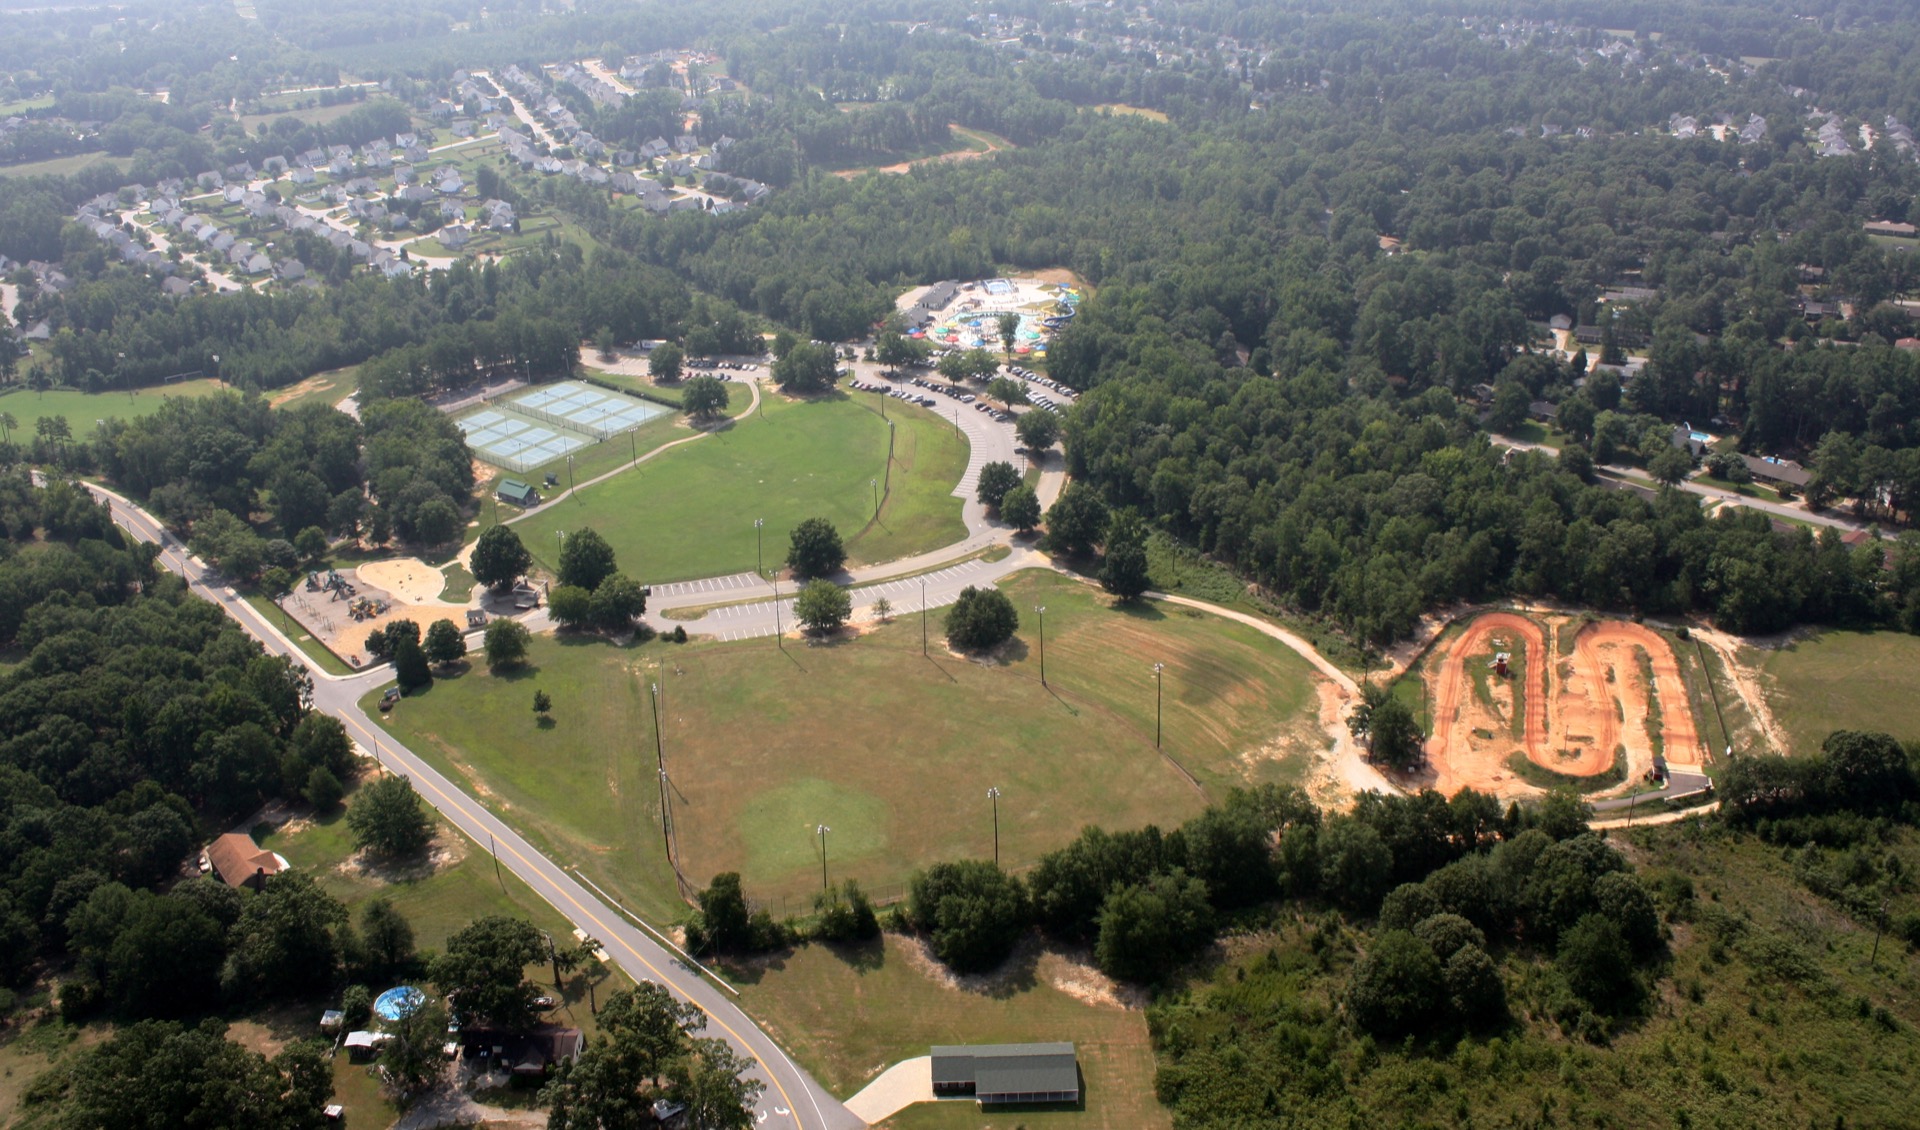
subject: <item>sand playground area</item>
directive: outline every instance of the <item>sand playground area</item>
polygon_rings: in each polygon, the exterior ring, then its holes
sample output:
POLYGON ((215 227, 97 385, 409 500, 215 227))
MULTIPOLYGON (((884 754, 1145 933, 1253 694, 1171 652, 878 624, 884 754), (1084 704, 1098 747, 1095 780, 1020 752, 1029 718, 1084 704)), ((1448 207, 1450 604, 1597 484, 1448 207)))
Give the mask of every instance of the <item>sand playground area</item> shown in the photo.
POLYGON ((1654 769, 1656 757, 1682 765, 1705 760, 1687 686, 1668 640, 1651 630, 1630 622, 1496 612, 1476 616, 1460 633, 1437 643, 1422 672, 1432 721, 1427 747, 1430 785, 1449 795, 1463 787, 1505 795, 1539 792, 1516 768, 1516 757, 1567 778, 1591 778, 1622 766, 1625 780, 1637 780, 1654 769))
POLYGON ((435 620, 450 619, 465 633, 467 610, 479 607, 476 599, 483 590, 476 586, 473 600, 459 605, 439 599, 448 577, 440 570, 416 558, 398 558, 364 563, 354 568, 303 576, 281 606, 316 638, 353 667, 367 663, 366 640, 372 632, 398 620, 414 620, 423 632, 435 620))

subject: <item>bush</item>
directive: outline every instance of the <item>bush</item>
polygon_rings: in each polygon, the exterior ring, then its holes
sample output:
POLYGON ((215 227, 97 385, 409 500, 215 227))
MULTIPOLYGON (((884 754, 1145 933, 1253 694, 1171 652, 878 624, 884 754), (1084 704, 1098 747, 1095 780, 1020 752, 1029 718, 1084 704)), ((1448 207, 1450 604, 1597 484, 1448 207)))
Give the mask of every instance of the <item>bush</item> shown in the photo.
POLYGON ((347 987, 342 998, 341 1010, 344 1015, 343 1024, 346 1029, 353 1030, 364 1028, 371 1020, 372 993, 366 985, 355 984, 347 987))
POLYGON ((305 785, 304 794, 309 804, 319 813, 329 812, 339 803, 344 793, 343 786, 337 777, 326 766, 317 766, 312 769, 305 785))
POLYGON ((1377 935, 1372 946, 1354 965, 1347 993, 1347 1007, 1356 1025, 1366 1030, 1390 1036, 1412 1032, 1425 1027, 1437 1016, 1445 1000, 1442 967, 1429 945, 1405 930, 1389 930, 1377 935))
POLYGON ((1469 944, 1461 947, 1445 962, 1444 979, 1450 1003, 1460 1018, 1471 1027, 1498 1022, 1507 1017, 1507 1000, 1504 986, 1494 962, 1480 946, 1469 944))
POLYGON ((870 899, 854 880, 848 879, 839 891, 819 893, 814 902, 818 916, 814 936, 824 941, 841 942, 871 939, 879 936, 880 925, 870 899))
POLYGON ((1024 884, 987 861, 969 860, 935 865, 915 875, 910 886, 909 915, 916 929, 930 933, 934 954, 957 973, 985 972, 1002 964, 1031 922, 1029 904, 1024 884))
POLYGON ((1556 963, 1571 989, 1598 1012, 1614 1012, 1638 998, 1639 986, 1634 970, 1630 948, 1619 926, 1601 914, 1588 914, 1563 933, 1556 953, 1556 963))
POLYGON ((996 647, 1010 639, 1019 626, 1019 617, 1009 597, 995 588, 979 588, 967 586, 947 614, 945 624, 947 638, 955 648, 965 651, 983 651, 996 647))

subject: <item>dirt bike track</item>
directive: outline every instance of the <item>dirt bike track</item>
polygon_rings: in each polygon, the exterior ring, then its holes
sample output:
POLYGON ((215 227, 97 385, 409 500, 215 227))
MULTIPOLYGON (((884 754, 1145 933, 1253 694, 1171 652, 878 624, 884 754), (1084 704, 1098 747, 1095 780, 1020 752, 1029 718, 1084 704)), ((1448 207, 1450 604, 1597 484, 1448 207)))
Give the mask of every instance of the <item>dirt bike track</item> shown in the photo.
POLYGON ((1562 616, 1541 620, 1511 612, 1489 612, 1474 618, 1456 638, 1442 643, 1426 677, 1432 705, 1426 784, 1448 794, 1465 787, 1504 794, 1537 792, 1514 772, 1509 758, 1517 751, 1539 767, 1567 777, 1590 777, 1610 771, 1624 752, 1629 779, 1648 772, 1659 754, 1676 763, 1693 764, 1703 757, 1686 683, 1668 640, 1640 625, 1611 619, 1581 623, 1562 616), (1474 665, 1489 666, 1496 651, 1511 652, 1517 678, 1503 679, 1488 670, 1483 690, 1474 665), (1573 633, 1570 655, 1557 654, 1564 633, 1573 633))

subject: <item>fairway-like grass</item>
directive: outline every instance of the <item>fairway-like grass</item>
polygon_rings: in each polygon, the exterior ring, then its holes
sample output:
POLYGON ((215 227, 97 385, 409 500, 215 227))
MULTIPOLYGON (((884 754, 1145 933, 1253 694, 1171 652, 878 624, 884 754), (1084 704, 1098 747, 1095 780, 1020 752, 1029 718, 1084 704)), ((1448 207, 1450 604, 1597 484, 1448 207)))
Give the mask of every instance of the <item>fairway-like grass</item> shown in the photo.
POLYGON ((966 466, 966 440, 923 409, 891 410, 895 433, 889 491, 878 521, 869 530, 877 479, 883 489, 888 481, 889 426, 876 413, 840 394, 799 402, 774 394, 763 396, 763 412, 738 418, 734 425, 536 512, 515 528, 539 561, 551 567, 556 559, 557 531, 594 527, 613 545, 623 570, 649 584, 750 571, 757 568, 754 519, 764 518, 764 561, 772 569, 784 559, 790 530, 809 517, 826 517, 840 530, 852 563, 882 561, 947 544, 964 536, 960 500, 950 493, 966 466))
POLYGON ((821 945, 805 947, 773 966, 735 973, 744 1006, 769 1033, 837 1097, 849 1098, 886 1066, 905 1058, 927 1054, 932 1044, 1074 1041, 1084 1081, 1085 1108, 1035 1108, 984 1115, 975 1102, 951 1101, 910 1106, 884 1125, 917 1130, 1025 1125, 1037 1130, 1102 1127, 1148 1130, 1169 1125, 1169 1113, 1155 1101, 1150 1081, 1155 1067, 1144 1013, 1110 1002, 1090 1004, 1056 986, 1085 975, 1062 957, 1024 951, 1004 977, 1006 984, 990 992, 970 991, 936 981, 909 942, 890 934, 883 941, 847 950, 821 945))
POLYGON ((1822 631, 1776 650, 1751 652, 1745 657, 1763 670, 1768 702, 1795 755, 1813 754, 1831 731, 1847 729, 1884 731, 1904 741, 1920 740, 1920 637, 1893 632, 1822 631))
POLYGON ((931 658, 922 658, 919 617, 909 614, 858 639, 813 647, 799 641, 680 645, 657 642, 623 650, 595 640, 536 638, 532 671, 501 679, 479 669, 404 700, 385 721, 397 735, 595 881, 659 914, 679 911, 663 856, 648 687, 662 684, 662 726, 680 859, 688 877, 701 885, 718 871, 741 871, 750 894, 778 914, 806 912, 820 881, 818 824, 827 824, 829 874, 858 878, 883 898, 899 894, 912 871, 933 861, 993 853, 988 786, 1000 787, 1000 844, 1005 864, 1021 868, 1095 822, 1113 828, 1178 824, 1234 785, 1295 780, 1326 739, 1316 724, 1314 677, 1304 659, 1250 628, 1191 609, 1153 604, 1117 611, 1097 589, 1037 570, 1006 582, 1024 620, 1004 666, 953 658, 942 649, 935 615, 931 658), (1154 748, 1154 661, 1164 662, 1164 747, 1205 791, 1154 748), (1035 604, 1046 604, 1048 687, 1039 682, 1035 604), (541 726, 530 708, 536 687, 553 695, 552 722, 541 726))
POLYGON ((34 391, 21 389, 0 394, 0 412, 11 413, 30 440, 35 420, 41 418, 65 416, 76 440, 92 436, 97 420, 112 418, 128 419, 153 413, 167 398, 203 398, 223 387, 210 379, 199 379, 155 388, 135 389, 131 397, 124 391, 91 394, 69 390, 34 391))

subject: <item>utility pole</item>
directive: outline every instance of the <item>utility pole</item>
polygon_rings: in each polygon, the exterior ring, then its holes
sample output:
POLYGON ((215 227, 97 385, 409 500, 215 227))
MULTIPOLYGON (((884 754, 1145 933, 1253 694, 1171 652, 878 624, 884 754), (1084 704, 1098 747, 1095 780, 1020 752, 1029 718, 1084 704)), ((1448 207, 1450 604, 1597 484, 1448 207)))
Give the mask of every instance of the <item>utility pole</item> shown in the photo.
POLYGON ((922 601, 923 641, 923 658, 928 656, 928 614, 926 588, 926 582, 923 577, 920 582, 922 601))
POLYGON ((1155 677, 1156 695, 1156 750, 1160 749, 1162 745, 1162 674, 1165 664, 1157 661, 1153 666, 1153 672, 1155 677))
POLYGON ((575 492, 577 488, 575 481, 574 468, 574 456, 570 454, 567 457, 567 462, 569 474, 569 493, 571 494, 575 492))
POLYGON ((661 819, 663 836, 663 848, 667 852, 669 863, 672 864, 672 846, 667 806, 669 782, 664 765, 664 757, 660 723, 659 686, 657 682, 653 682, 651 686, 653 709, 653 719, 656 742, 656 758, 660 792, 661 819))
POLYGON ((994 860, 997 869, 1000 865, 1000 851, 997 812, 997 802, 1001 795, 1000 790, 996 787, 990 787, 986 792, 992 804, 993 812, 993 826, 994 860))
POLYGON ((1043 686, 1047 686, 1045 667, 1044 632, 1044 621, 1045 605, 1034 606, 1039 619, 1039 650, 1040 680, 1043 686))
POLYGON ((823 892, 830 889, 828 877, 827 854, 827 835, 831 829, 823 824, 817 824, 816 832, 820 839, 823 892))

